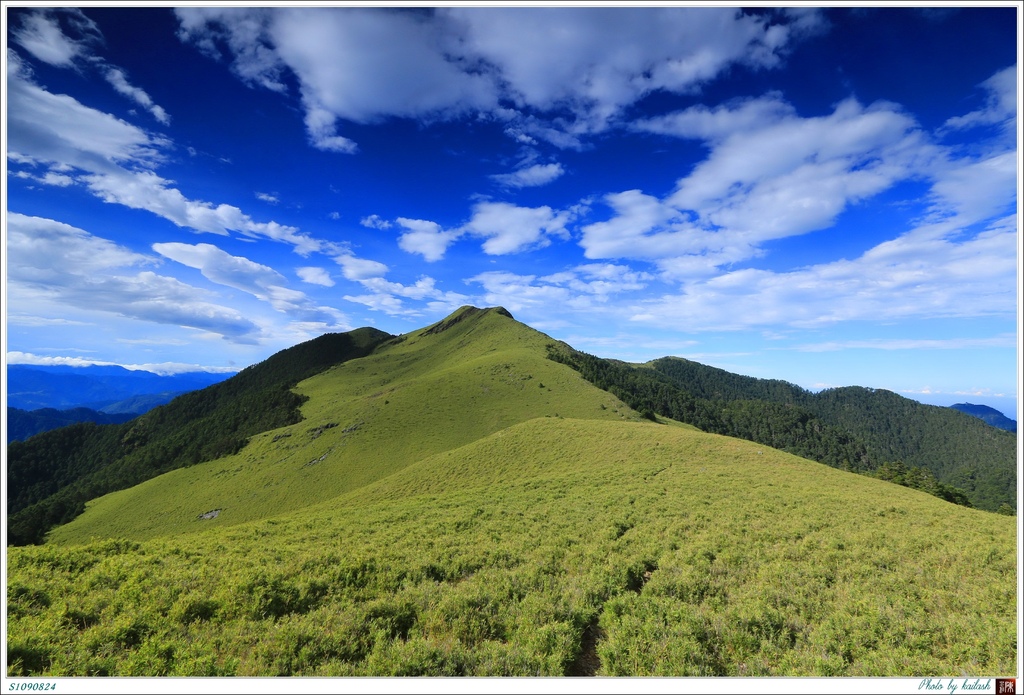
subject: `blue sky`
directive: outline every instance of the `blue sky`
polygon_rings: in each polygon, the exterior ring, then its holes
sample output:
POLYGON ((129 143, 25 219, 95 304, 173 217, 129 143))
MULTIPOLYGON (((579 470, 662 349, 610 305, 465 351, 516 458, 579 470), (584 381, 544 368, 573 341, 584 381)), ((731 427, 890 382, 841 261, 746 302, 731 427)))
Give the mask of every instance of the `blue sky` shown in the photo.
POLYGON ((587 7, 303 8, 8 8, 6 38, 6 352, 8 363, 111 363, 169 371, 199 368, 237 370, 320 333, 371 325, 398 334, 432 323, 464 304, 506 306, 517 318, 586 352, 635 362, 675 354, 743 374, 788 380, 810 389, 853 384, 885 389, 933 403, 984 402, 1016 418, 1017 362, 1018 7, 870 8, 587 7))

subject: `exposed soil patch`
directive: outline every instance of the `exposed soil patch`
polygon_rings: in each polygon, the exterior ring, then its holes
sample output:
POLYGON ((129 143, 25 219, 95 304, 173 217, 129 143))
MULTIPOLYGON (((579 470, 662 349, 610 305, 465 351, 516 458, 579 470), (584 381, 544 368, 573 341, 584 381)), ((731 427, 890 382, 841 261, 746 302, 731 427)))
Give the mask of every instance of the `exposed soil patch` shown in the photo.
POLYGON ((200 520, 207 520, 212 519, 217 517, 222 510, 223 509, 215 509, 199 515, 196 517, 200 520))
POLYGON ((596 618, 585 628, 581 638, 581 647, 580 652, 576 659, 566 668, 565 675, 576 677, 594 677, 601 668, 601 661, 597 651, 597 642, 605 636, 598 624, 598 618, 596 618))

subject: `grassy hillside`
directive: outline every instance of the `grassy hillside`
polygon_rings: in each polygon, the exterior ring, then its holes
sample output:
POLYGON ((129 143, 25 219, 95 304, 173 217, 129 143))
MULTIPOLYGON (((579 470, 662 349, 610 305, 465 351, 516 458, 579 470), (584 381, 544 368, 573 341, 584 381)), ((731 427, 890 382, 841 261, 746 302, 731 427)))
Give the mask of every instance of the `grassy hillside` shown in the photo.
POLYGON ((57 542, 83 542, 95 537, 146 538, 267 518, 333 498, 366 485, 433 454, 456 448, 515 424, 538 417, 582 417, 608 420, 638 417, 614 397, 591 386, 570 369, 545 358, 548 337, 517 322, 501 310, 484 311, 467 307, 447 320, 381 345, 373 354, 335 366, 300 383, 295 391, 307 400, 301 408, 302 421, 255 435, 237 454, 182 469, 90 502, 81 517, 52 531, 51 538, 57 542), (200 519, 200 515, 217 510, 216 518, 200 519))
POLYGON ((541 416, 425 458, 325 503, 262 521, 229 525, 193 525, 197 532, 144 540, 106 540, 83 545, 52 544, 8 550, 8 675, 648 675, 864 675, 947 676, 1012 674, 1016 667, 1016 584, 1014 519, 948 504, 926 494, 834 469, 754 444, 675 425, 541 416))
POLYGON ((364 328, 341 334, 328 334, 278 353, 220 383, 184 395, 125 424, 100 426, 81 424, 44 433, 25 442, 13 442, 8 448, 7 485, 8 519, 8 544, 41 543, 48 529, 75 518, 84 508, 85 502, 109 492, 130 487, 168 471, 210 460, 239 451, 253 434, 296 422, 301 418, 298 409, 305 398, 291 390, 298 381, 338 363, 363 356, 390 336, 376 329, 364 328))
MULTIPOLYGON (((710 433, 663 418, 656 424, 548 355, 551 339, 513 320, 504 310, 466 307, 431 327, 374 343, 362 356, 324 366, 289 392, 301 406, 290 421, 254 435, 232 454, 165 473, 92 501, 78 518, 51 531, 45 545, 8 548, 8 675, 345 676, 402 675, 815 675, 992 676, 1016 671, 1016 520, 944 502, 925 493, 830 467, 758 444, 710 433)), ((275 356, 266 373, 309 368, 308 364, 275 356)), ((67 428, 65 435, 89 440, 89 432, 67 428)))
POLYGON ((998 430, 979 420, 947 408, 925 405, 886 390, 857 387, 833 388, 814 393, 780 380, 766 380, 738 375, 680 358, 662 358, 646 365, 697 397, 726 402, 751 399, 804 408, 829 426, 839 428, 863 443, 874 465, 895 461, 930 470, 939 481, 963 489, 975 506, 994 511, 1003 503, 1016 507, 1016 438, 1014 434, 998 430))
POLYGON ((856 387, 835 388, 813 393, 788 382, 747 377, 679 358, 662 358, 639 366, 603 359, 572 350, 555 351, 552 356, 572 366, 591 382, 616 394, 634 407, 696 424, 701 429, 755 441, 844 469, 870 473, 887 462, 900 462, 929 471, 942 485, 963 490, 972 505, 992 511, 1003 505, 1016 509, 1016 436, 948 408, 924 405, 888 391, 856 387))

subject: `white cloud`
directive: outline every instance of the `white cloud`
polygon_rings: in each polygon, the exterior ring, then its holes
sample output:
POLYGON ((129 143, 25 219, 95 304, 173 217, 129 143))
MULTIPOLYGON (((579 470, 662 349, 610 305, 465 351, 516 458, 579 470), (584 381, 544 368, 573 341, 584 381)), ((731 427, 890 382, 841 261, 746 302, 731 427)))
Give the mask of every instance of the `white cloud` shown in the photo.
POLYGON ((1014 129, 1017 112, 1017 65, 999 71, 980 85, 987 93, 986 103, 984 107, 965 115, 951 118, 945 124, 946 129, 963 129, 992 124, 1003 124, 1009 129, 1014 129))
POLYGON ((57 185, 67 185, 73 181, 81 182, 101 200, 151 212, 180 226, 200 232, 227 235, 232 231, 254 238, 267 238, 291 245, 297 253, 304 256, 324 250, 330 245, 300 232, 297 228, 275 222, 258 222, 235 206, 190 199, 153 170, 163 159, 162 151, 169 142, 110 115, 85 106, 70 96, 51 94, 31 81, 23 64, 12 51, 8 53, 8 149, 15 161, 26 164, 43 163, 56 165, 50 170, 78 170, 76 177, 65 174, 39 180, 57 185))
POLYGON ((563 167, 558 162, 548 164, 538 164, 520 169, 511 173, 505 174, 492 175, 491 178, 504 186, 511 188, 518 188, 540 186, 552 182, 564 173, 563 167))
POLYGON ((685 278, 711 274, 723 265, 756 257, 764 242, 828 228, 847 207, 882 192, 900 180, 925 175, 941 162, 940 151, 919 131, 915 122, 892 104, 880 103, 865 107, 851 99, 840 103, 829 116, 802 118, 775 94, 711 109, 701 106, 635 124, 638 130, 706 141, 711 149, 709 156, 676 184, 676 190, 663 200, 636 190, 606 195, 605 201, 615 213, 610 219, 584 226, 581 244, 588 258, 638 258, 656 261, 668 277, 685 278))
POLYGON ((273 91, 284 93, 287 89, 282 80, 283 65, 273 48, 266 44, 265 36, 271 15, 266 10, 251 8, 186 7, 174 9, 180 25, 178 35, 182 41, 191 41, 204 53, 219 60, 221 53, 217 44, 223 41, 234 58, 231 65, 236 74, 245 82, 258 85, 273 91))
POLYGON ((215 367, 184 363, 172 362, 137 364, 125 364, 74 357, 58 356, 43 356, 17 351, 8 351, 7 356, 7 364, 20 364, 44 366, 65 366, 78 367, 101 366, 118 366, 131 371, 145 371, 164 376, 185 373, 199 372, 220 373, 233 373, 238 370, 228 367, 215 367))
POLYGON ((396 220, 398 224, 406 230, 399 238, 399 246, 404 251, 421 255, 427 262, 434 262, 443 258, 448 247, 462 234, 458 231, 445 231, 435 222, 401 217, 396 220))
POLYGON ((331 287, 335 284, 329 273, 322 268, 316 267, 301 267, 296 269, 297 274, 303 282, 327 287, 331 287))
POLYGON ((567 8, 450 7, 433 10, 382 8, 199 8, 178 8, 179 36, 212 57, 220 57, 220 47, 227 47, 233 70, 247 83, 286 93, 285 70, 297 77, 310 141, 315 148, 346 153, 356 152, 357 144, 337 132, 337 120, 368 124, 390 117, 445 119, 480 112, 511 123, 507 132, 520 141, 544 139, 560 147, 579 147, 582 134, 598 132, 614 124, 625 108, 655 91, 691 93, 735 65, 759 69, 777 67, 791 43, 823 25, 818 11, 784 11, 754 16, 732 8, 567 8))
POLYGON ((21 26, 12 33, 14 40, 37 59, 57 67, 70 68, 85 64, 95 66, 115 90, 146 109, 163 125, 169 125, 170 117, 162 107, 154 103, 150 95, 140 88, 130 84, 124 70, 107 64, 93 53, 93 48, 103 45, 103 37, 96 24, 77 9, 49 9, 29 13, 23 16, 21 26), (69 36, 61 26, 61 20, 76 37, 69 36))
POLYGON ((645 289, 652 278, 649 274, 635 271, 627 266, 612 264, 584 264, 558 273, 542 277, 515 274, 507 271, 493 271, 482 273, 466 280, 467 283, 480 284, 484 290, 483 303, 489 305, 501 305, 514 312, 530 310, 548 314, 551 307, 567 307, 579 312, 599 309, 605 315, 610 311, 616 311, 607 304, 612 295, 645 289))
POLYGON ((94 236, 83 230, 52 220, 7 212, 8 301, 29 311, 39 302, 48 301, 73 310, 106 312, 133 319, 195 328, 217 334, 236 343, 254 343, 259 332, 258 327, 234 309, 209 302, 208 293, 169 277, 145 271, 128 274, 136 267, 155 264, 156 259, 133 252, 108 240, 94 236))
POLYGON ((1018 179, 1016 152, 1007 152, 974 160, 968 159, 949 163, 947 167, 936 175, 936 180, 931 189, 933 220, 950 214, 973 222, 992 216, 1010 212, 1014 205, 1018 179))
POLYGON ((181 264, 200 270, 204 277, 216 283, 240 290, 270 304, 275 310, 294 316, 300 321, 338 325, 347 324, 346 319, 341 313, 331 307, 318 307, 302 292, 285 287, 287 280, 274 269, 239 256, 234 256, 211 244, 200 244, 192 245, 174 242, 153 244, 154 251, 181 264))
POLYGON ((901 350, 953 350, 987 348, 1013 348, 1016 344, 1016 336, 1008 334, 987 338, 922 339, 876 339, 822 342, 797 346, 797 350, 807 352, 824 352, 851 349, 901 350))
POLYGON ((999 219, 980 232, 961 240, 963 229, 948 221, 946 238, 933 233, 919 234, 914 230, 897 239, 876 246, 855 260, 842 260, 786 272, 746 269, 723 274, 709 279, 684 283, 680 292, 633 305, 633 321, 690 331, 731 330, 778 326, 811 327, 846 321, 885 321, 911 319, 992 316, 1011 316, 1016 310, 1016 240, 1015 218, 999 219))
POLYGON ((362 259, 349 254, 347 255, 343 254, 335 257, 336 262, 342 267, 343 274, 347 280, 358 281, 374 278, 383 277, 388 271, 388 266, 377 261, 366 259, 362 259))
POLYGON ((483 304, 491 306, 502 306, 514 313, 548 307, 565 307, 572 298, 570 291, 565 287, 554 284, 536 283, 536 275, 520 275, 505 271, 492 271, 483 273, 468 279, 467 282, 481 285, 484 291, 483 304))
POLYGON ((482 202, 474 205, 469 221, 455 229, 445 230, 438 224, 432 221, 398 218, 397 223, 406 230, 399 238, 399 246, 405 251, 422 255, 425 260, 433 262, 441 259, 450 245, 459 238, 468 235, 484 238, 482 249, 488 255, 504 255, 547 246, 552 236, 568 239, 569 233, 565 226, 577 216, 578 208, 558 212, 547 206, 534 208, 522 207, 503 202, 482 202))
POLYGON ((369 277, 358 281, 371 293, 360 295, 347 295, 343 297, 348 301, 362 304, 376 311, 382 311, 390 315, 418 316, 424 314, 421 309, 410 308, 404 300, 408 299, 419 302, 426 302, 426 309, 433 313, 452 310, 467 303, 470 298, 459 293, 443 291, 436 287, 436 281, 428 276, 421 276, 412 286, 386 280, 382 277, 369 277))
POLYGON ((450 8, 442 13, 465 27, 465 45, 469 52, 496 66, 510 96, 519 106, 545 111, 566 107, 575 115, 575 131, 601 131, 627 106, 654 91, 691 92, 735 64, 763 67, 776 66, 788 41, 787 17, 776 17, 773 25, 766 18, 747 15, 732 8, 498 8, 450 8))
POLYGON ((52 94, 31 82, 27 67, 15 53, 9 50, 7 79, 8 149, 23 161, 59 163, 90 171, 109 172, 119 168, 118 163, 151 165, 160 159, 159 149, 168 143, 124 121, 86 106, 69 96, 52 94))
POLYGON ((96 25, 77 9, 49 9, 23 14, 21 26, 12 30, 12 39, 37 59, 57 67, 72 67, 77 59, 90 54, 91 46, 102 41, 102 37, 96 25), (62 29, 60 23, 61 18, 72 31, 77 34, 79 38, 70 38, 62 29))
POLYGON ((548 245, 550 236, 569 237, 565 225, 574 217, 571 211, 555 211, 546 205, 536 208, 520 207, 509 203, 495 202, 484 202, 474 205, 472 219, 462 228, 467 233, 486 238, 482 246, 484 252, 491 255, 503 255, 548 245))
POLYGON ((365 227, 382 230, 390 229, 393 226, 391 222, 382 218, 376 213, 360 219, 360 224, 365 227))
POLYGON ((260 192, 256 192, 255 195, 256 198, 266 203, 275 205, 280 202, 278 197, 273 194, 260 192))
POLYGON ((7 319, 8 325, 16 325, 37 327, 44 326, 78 326, 95 325, 89 322, 82 321, 63 318, 58 318, 12 314, 8 314, 7 319))
POLYGON ((131 99, 148 110, 162 125, 170 125, 170 117, 164 109, 153 102, 152 98, 143 90, 130 84, 124 71, 115 67, 110 67, 105 71, 105 76, 109 83, 121 94, 131 99))

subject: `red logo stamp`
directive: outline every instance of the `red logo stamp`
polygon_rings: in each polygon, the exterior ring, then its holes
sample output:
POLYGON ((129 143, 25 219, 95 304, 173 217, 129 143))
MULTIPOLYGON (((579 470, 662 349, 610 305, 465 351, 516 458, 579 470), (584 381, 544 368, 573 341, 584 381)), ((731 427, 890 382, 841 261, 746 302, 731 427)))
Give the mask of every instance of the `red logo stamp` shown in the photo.
POLYGON ((1015 679, 1011 678, 997 678, 995 682, 996 686, 995 691, 996 695, 1016 695, 1016 686, 1015 679))

